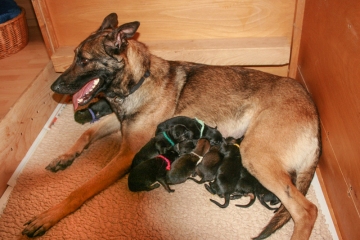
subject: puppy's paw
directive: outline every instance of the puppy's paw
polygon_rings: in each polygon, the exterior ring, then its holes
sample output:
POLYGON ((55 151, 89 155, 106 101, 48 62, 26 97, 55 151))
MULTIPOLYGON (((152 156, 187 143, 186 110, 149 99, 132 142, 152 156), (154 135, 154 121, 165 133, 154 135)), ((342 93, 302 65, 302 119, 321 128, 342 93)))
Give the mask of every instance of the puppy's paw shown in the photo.
POLYGON ((48 170, 53 172, 57 172, 57 171, 66 169, 67 167, 71 165, 76 157, 76 155, 72 155, 64 154, 53 160, 50 163, 46 168, 48 170))
POLYGON ((211 185, 205 184, 204 185, 207 191, 214 195, 215 194, 217 193, 209 186, 211 185))

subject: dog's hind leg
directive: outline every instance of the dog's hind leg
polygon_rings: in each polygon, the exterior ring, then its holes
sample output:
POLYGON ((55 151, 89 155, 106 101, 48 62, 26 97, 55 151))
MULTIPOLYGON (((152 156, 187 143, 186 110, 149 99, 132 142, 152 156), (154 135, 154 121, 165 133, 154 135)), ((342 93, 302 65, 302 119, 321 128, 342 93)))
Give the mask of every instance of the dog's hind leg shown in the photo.
POLYGON ((93 142, 103 137, 111 134, 115 132, 120 130, 120 124, 115 114, 110 114, 102 119, 102 120, 92 125, 89 129, 85 131, 71 148, 65 153, 59 156, 50 162, 46 169, 51 171, 56 172, 60 170, 63 170, 72 164, 75 159, 93 142))
POLYGON ((259 236, 253 239, 263 239, 271 235, 275 231, 280 228, 291 219, 292 217, 295 225, 293 234, 291 239, 294 240, 307 239, 309 238, 315 221, 317 217, 317 207, 308 200, 305 197, 294 185, 289 174, 279 171, 274 172, 262 172, 261 175, 255 175, 263 185, 277 196, 281 200, 282 204, 268 224, 259 235, 259 236))

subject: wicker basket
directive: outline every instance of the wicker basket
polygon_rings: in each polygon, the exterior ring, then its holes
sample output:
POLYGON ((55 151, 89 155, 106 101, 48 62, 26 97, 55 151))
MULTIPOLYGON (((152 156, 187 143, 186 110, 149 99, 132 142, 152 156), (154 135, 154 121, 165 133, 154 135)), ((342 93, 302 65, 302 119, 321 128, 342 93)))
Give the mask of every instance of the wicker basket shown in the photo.
POLYGON ((15 18, 4 23, 0 24, 0 59, 4 58, 21 50, 27 45, 28 41, 28 29, 25 15, 25 11, 22 7, 22 12, 15 18))

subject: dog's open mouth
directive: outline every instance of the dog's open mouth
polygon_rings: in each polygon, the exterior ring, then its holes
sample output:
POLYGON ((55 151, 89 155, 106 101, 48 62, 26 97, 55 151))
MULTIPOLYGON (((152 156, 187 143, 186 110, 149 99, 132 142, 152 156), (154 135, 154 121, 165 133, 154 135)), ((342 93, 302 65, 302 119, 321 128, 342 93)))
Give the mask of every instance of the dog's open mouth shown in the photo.
POLYGON ((100 80, 99 78, 95 78, 89 82, 77 92, 74 94, 72 98, 74 109, 75 110, 76 110, 80 104, 80 106, 85 105, 90 102, 90 101, 94 96, 97 89, 99 89, 100 84, 100 80))

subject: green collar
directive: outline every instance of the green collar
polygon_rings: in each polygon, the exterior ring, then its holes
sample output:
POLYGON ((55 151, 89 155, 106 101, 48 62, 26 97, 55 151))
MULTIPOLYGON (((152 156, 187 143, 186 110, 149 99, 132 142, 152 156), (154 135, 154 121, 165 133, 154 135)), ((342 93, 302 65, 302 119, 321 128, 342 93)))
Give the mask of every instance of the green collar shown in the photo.
POLYGON ((201 125, 200 136, 199 138, 202 138, 203 133, 204 129, 204 122, 203 121, 196 118, 194 119, 201 125))
POLYGON ((163 134, 163 135, 166 139, 171 145, 172 146, 176 145, 175 144, 166 133, 165 131, 161 133, 163 134))

